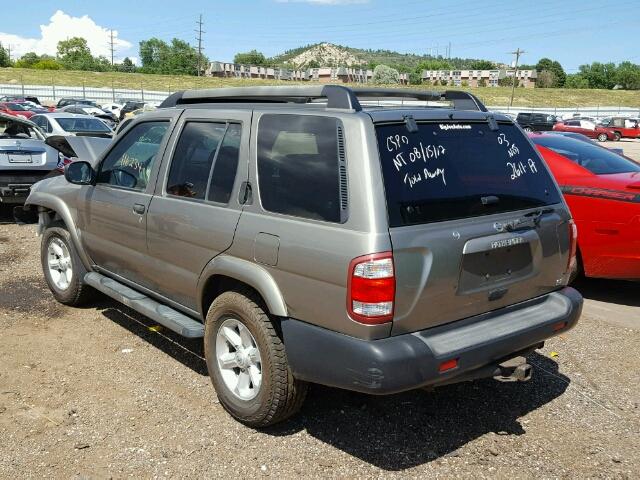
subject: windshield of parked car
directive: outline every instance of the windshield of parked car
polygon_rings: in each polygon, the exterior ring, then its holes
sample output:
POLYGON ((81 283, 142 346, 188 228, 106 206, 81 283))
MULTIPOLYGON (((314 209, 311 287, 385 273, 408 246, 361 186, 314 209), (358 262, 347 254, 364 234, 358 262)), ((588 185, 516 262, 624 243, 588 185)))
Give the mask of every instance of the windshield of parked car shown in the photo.
POLYGON ((111 131, 103 122, 96 118, 84 117, 70 117, 68 118, 56 118, 56 120, 62 129, 68 132, 87 132, 110 133, 111 131))
POLYGON ((14 111, 24 111, 29 110, 22 105, 17 103, 8 103, 6 104, 5 104, 8 109, 14 111))
POLYGON ((516 126, 512 124, 500 124, 498 131, 491 130, 487 122, 470 123, 462 122, 419 123, 417 132, 410 132, 404 124, 383 125, 376 127, 390 223, 392 227, 441 221, 486 215, 560 203, 560 193, 538 154, 516 126))
POLYGON ((534 136, 532 139, 535 144, 545 147, 567 158, 597 175, 606 174, 614 174, 630 172, 640 172, 640 165, 624 157, 596 144, 579 141, 572 138, 543 135, 544 136, 534 136))

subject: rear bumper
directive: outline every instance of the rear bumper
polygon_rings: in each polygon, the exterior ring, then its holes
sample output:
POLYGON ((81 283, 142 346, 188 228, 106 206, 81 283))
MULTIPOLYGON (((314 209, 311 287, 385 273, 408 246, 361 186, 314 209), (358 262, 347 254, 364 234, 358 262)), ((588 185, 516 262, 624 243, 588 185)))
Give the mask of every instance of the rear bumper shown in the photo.
POLYGON ((30 171, 26 173, 9 171, 4 172, 0 172, 0 203, 11 204, 24 203, 29 194, 31 186, 38 181, 44 178, 49 172, 49 170, 43 170, 41 171, 30 171))
POLYGON ((521 303, 435 328, 374 341, 358 339, 292 319, 283 320, 282 327, 288 360, 296 378, 335 387, 372 394, 390 394, 431 385, 454 383, 458 376, 461 381, 469 378, 471 373, 514 356, 575 325, 581 313, 583 298, 574 288, 567 288, 521 303), (438 370, 441 364, 452 359, 457 359, 457 367, 442 373, 438 370))

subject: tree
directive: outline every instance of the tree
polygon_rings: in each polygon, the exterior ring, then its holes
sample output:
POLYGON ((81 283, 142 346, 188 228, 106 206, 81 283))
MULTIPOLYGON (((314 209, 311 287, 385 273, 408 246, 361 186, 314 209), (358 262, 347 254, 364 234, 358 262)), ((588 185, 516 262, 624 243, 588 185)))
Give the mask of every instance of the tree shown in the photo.
POLYGON ((129 57, 125 57, 122 62, 118 67, 119 70, 125 72, 134 72, 136 68, 133 62, 129 57))
POLYGON ((31 68, 40 61, 40 57, 34 52, 28 52, 23 55, 16 62, 16 67, 21 68, 31 68))
MULTIPOLYGON (((514 77, 512 76, 507 76, 498 80, 498 85, 501 86, 505 87, 509 87, 513 86, 514 81, 514 77)), ((520 82, 516 80, 516 87, 520 86, 520 82)))
MULTIPOLYGON (((197 50, 186 42, 182 40, 175 38, 169 44, 157 38, 151 38, 151 39, 140 42, 140 55, 142 66, 140 70, 144 73, 171 74, 183 74, 196 75, 198 62, 198 54, 197 50)), ((202 56, 201 61, 204 65, 208 62, 207 58, 202 56)))
POLYGON ((578 73, 579 74, 569 74, 566 79, 565 84, 565 88, 574 89, 589 89, 589 84, 588 80, 578 73))
POLYGON ((11 66, 11 60, 7 51, 0 42, 0 67, 7 67, 11 66))
POLYGON ((640 65, 634 64, 626 60, 618 65, 615 78, 616 78, 616 83, 620 85, 627 90, 636 90, 640 89, 640 65))
POLYGON ((604 64, 599 62, 594 62, 590 65, 581 65, 579 68, 579 73, 583 78, 587 80, 589 88, 602 89, 612 89, 616 84, 616 68, 614 63, 608 63, 604 64))
POLYGON ((548 58, 541 58, 535 66, 535 70, 539 73, 546 71, 552 72, 555 78, 554 85, 547 88, 556 87, 560 87, 564 86, 566 79, 566 74, 563 68, 559 62, 552 60, 548 58))
POLYGON ((470 69, 475 70, 493 70, 497 67, 494 63, 487 60, 479 60, 472 62, 470 65, 470 69))
POLYGON ((430 60, 426 60, 421 62, 416 66, 415 71, 422 73, 423 70, 452 70, 452 65, 448 61, 440 59, 432 59, 430 60))
POLYGON ((60 70, 63 66, 53 58, 41 58, 39 61, 32 65, 32 68, 38 70, 60 70))
POLYGON ((385 65, 378 65, 374 70, 372 79, 374 83, 385 84, 397 84, 399 81, 399 72, 395 69, 385 65))
POLYGON ((548 70, 544 70, 539 72, 537 78, 536 87, 541 88, 553 88, 557 86, 557 80, 556 76, 553 71, 548 70))
POLYGON ((237 53, 234 57, 234 63, 238 64, 255 65, 261 66, 267 64, 266 57, 261 53, 254 49, 248 52, 243 52, 237 53))
POLYGON ((486 79, 482 78, 478 81, 478 87, 487 87, 486 79))
POLYGON ((87 43, 86 39, 79 37, 73 37, 66 40, 59 41, 57 47, 57 55, 60 62, 65 69, 78 70, 92 70, 95 66, 95 62, 87 43))
POLYGON ((144 73, 167 73, 163 71, 170 55, 170 49, 167 43, 157 38, 153 37, 139 42, 139 48, 140 58, 142 66, 141 71, 144 73))
POLYGON ((422 77, 421 73, 415 72, 409 72, 409 83, 413 85, 417 85, 422 84, 422 77))

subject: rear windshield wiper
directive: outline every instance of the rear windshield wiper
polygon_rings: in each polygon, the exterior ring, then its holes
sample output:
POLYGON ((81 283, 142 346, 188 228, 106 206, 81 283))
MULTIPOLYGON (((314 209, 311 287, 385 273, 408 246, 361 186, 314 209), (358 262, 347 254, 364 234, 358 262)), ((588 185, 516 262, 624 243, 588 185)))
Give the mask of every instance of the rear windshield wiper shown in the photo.
POLYGON ((532 227, 537 228, 540 224, 541 219, 544 215, 555 212, 553 208, 546 208, 544 209, 536 210, 532 212, 527 213, 521 218, 513 222, 508 223, 504 228, 508 231, 512 231, 520 229, 527 227, 532 227))

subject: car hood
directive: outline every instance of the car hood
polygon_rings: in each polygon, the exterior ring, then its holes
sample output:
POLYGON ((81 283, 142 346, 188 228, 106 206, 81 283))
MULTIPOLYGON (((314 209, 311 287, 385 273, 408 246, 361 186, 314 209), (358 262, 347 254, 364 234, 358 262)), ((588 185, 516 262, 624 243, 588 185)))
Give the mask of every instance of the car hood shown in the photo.
POLYGON ((111 138, 107 138, 83 136, 70 136, 54 135, 47 138, 44 142, 62 153, 66 157, 72 158, 73 157, 87 161, 95 166, 100 156, 111 142, 111 138))

